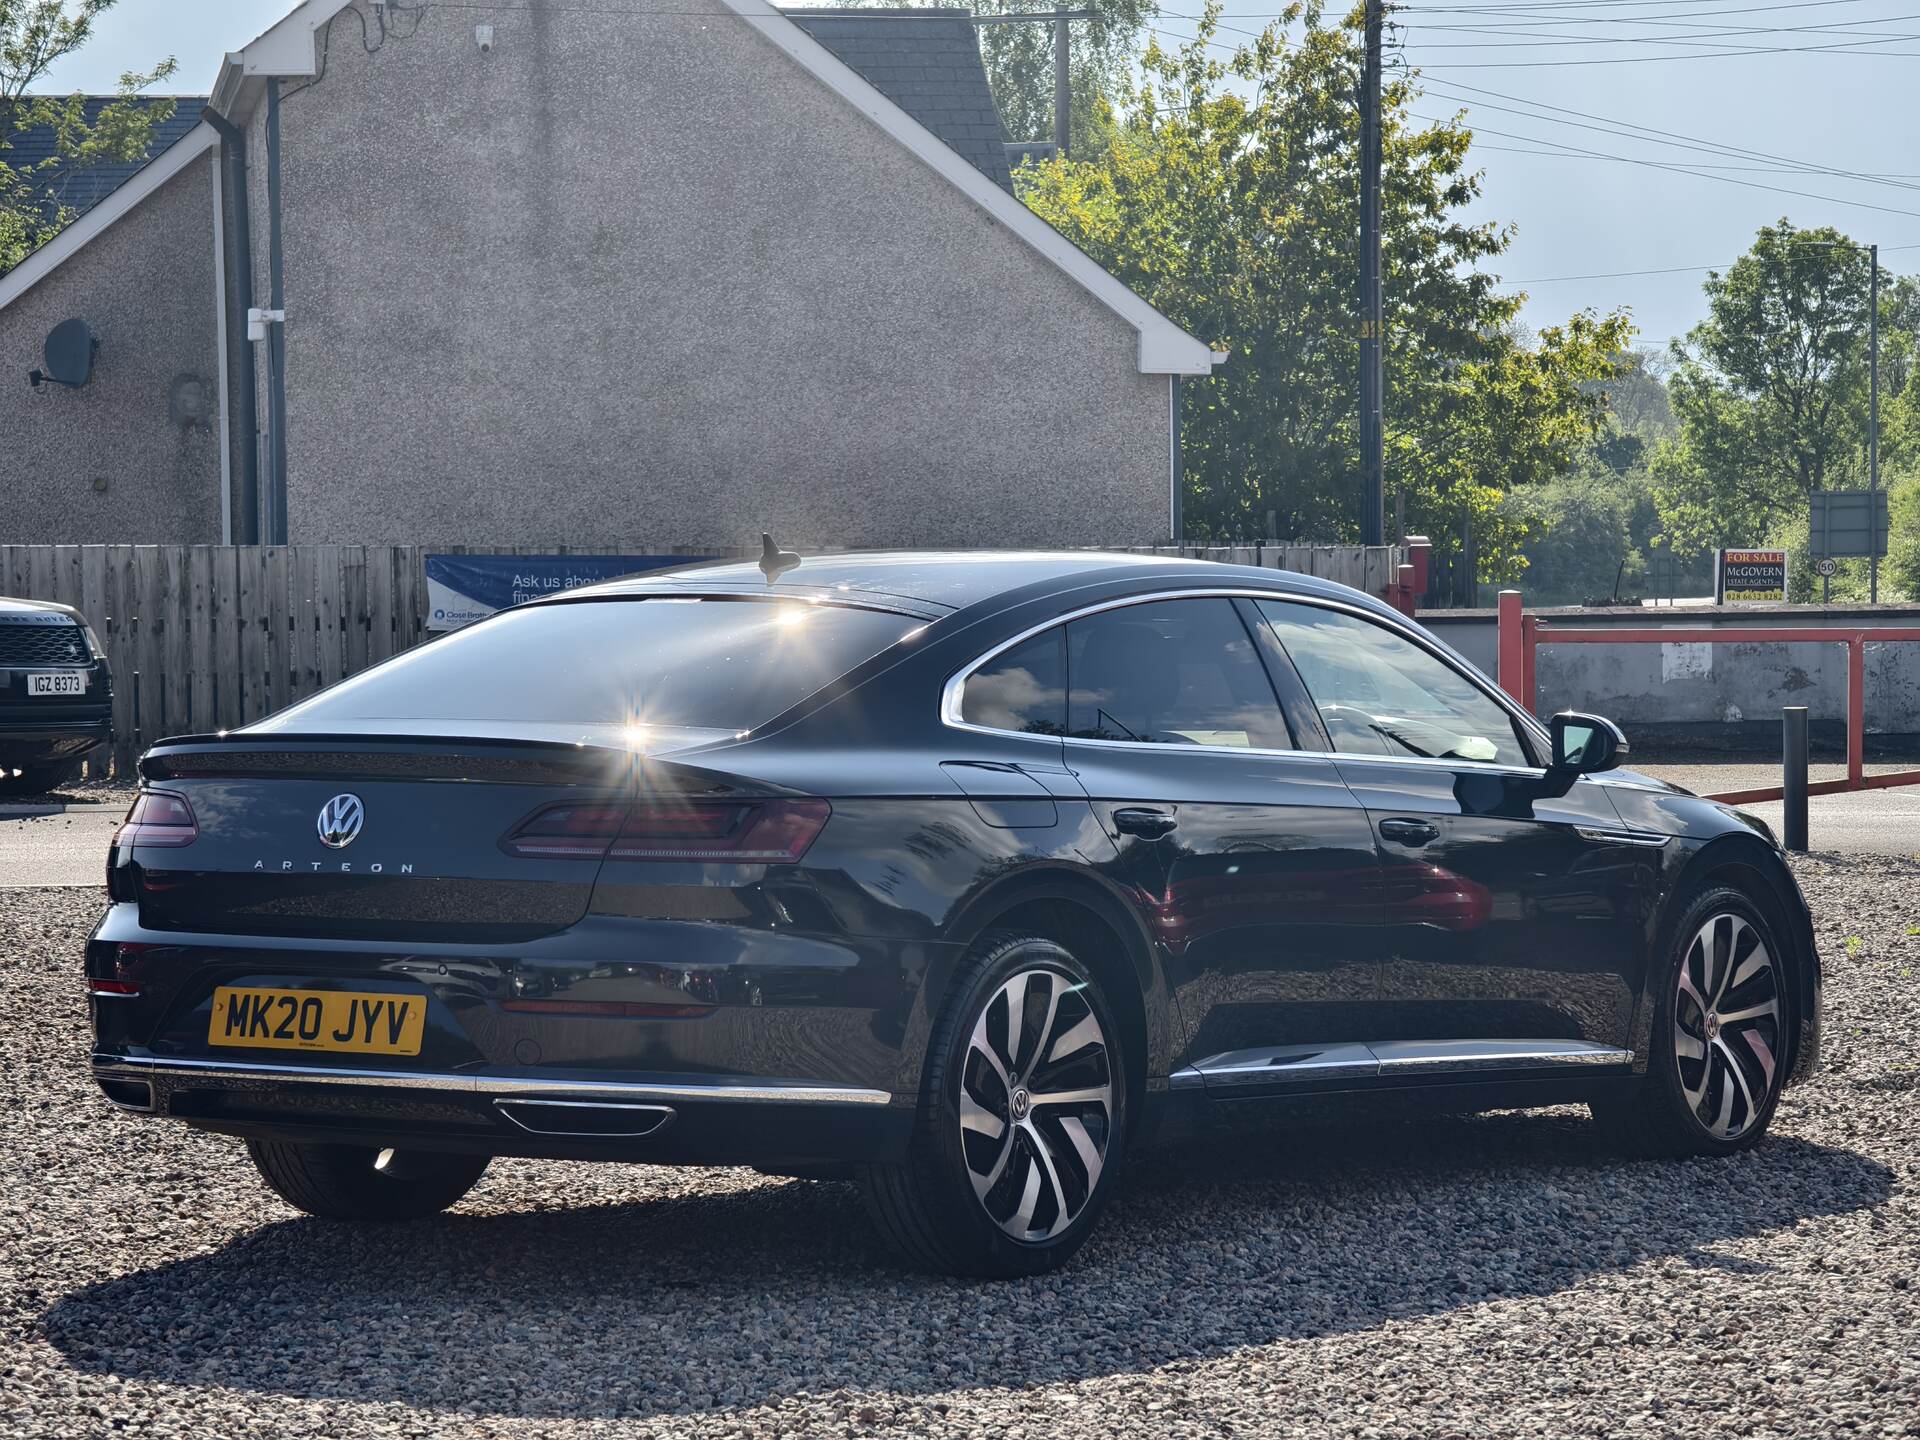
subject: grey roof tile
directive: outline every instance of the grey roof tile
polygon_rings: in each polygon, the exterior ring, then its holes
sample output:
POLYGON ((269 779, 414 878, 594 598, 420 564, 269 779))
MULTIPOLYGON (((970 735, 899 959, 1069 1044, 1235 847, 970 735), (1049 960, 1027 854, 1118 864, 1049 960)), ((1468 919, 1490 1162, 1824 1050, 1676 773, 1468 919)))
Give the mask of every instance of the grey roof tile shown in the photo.
POLYGON ((785 15, 1002 188, 1013 191, 1001 127, 969 11, 960 9, 840 10, 783 10, 785 15))
MULTIPOLYGON (((70 208, 76 219, 119 187, 150 160, 170 147, 198 124, 206 97, 173 97, 175 107, 171 116, 156 127, 146 157, 132 162, 109 161, 73 171, 58 167, 32 176, 35 189, 43 195, 49 212, 61 204, 70 208)), ((35 170, 55 153, 55 134, 49 126, 24 131, 12 138, 11 148, 0 153, 0 159, 17 171, 35 170)), ((87 96, 84 103, 86 119, 91 123, 117 96, 87 96)))

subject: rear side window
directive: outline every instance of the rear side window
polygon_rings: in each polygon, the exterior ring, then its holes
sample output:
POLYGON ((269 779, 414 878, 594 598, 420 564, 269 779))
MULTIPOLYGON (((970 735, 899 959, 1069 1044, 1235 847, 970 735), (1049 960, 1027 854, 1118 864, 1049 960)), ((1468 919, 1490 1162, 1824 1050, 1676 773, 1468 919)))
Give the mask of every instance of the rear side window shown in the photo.
POLYGON ((513 610, 398 656, 279 714, 264 729, 324 730, 330 725, 385 720, 429 721, 494 720, 596 725, 633 725, 738 730, 760 725, 923 625, 914 617, 830 605, 674 597, 539 605, 513 610))
POLYGON ((1067 712, 1065 633, 1058 626, 993 658, 967 677, 962 694, 961 717, 965 723, 998 730, 1057 736, 1065 733, 1067 712))
POLYGON ((1068 624, 1068 732, 1072 737, 1171 744, 1288 750, 1292 745, 1276 696, 1249 633, 1229 600, 1209 598, 1145 603, 1098 613, 1068 624))

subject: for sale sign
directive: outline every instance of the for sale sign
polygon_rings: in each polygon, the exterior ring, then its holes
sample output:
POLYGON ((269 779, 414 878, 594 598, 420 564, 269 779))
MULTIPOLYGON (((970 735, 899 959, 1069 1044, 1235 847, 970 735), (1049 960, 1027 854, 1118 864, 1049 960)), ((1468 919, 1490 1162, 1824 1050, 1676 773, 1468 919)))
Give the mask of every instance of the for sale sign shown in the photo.
POLYGON ((1716 575, 1716 600, 1722 603, 1783 603, 1787 598, 1787 553, 1781 549, 1725 549, 1717 552, 1716 575))

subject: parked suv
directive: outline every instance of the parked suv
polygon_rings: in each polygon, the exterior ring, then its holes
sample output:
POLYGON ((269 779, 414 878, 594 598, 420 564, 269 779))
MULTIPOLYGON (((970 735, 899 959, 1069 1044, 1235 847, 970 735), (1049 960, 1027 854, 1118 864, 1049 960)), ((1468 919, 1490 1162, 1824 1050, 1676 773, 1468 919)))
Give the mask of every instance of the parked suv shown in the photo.
POLYGON ((0 794, 40 793, 72 779, 89 752, 110 744, 112 736, 112 683, 104 650, 83 617, 71 607, 45 602, 0 597, 0 794))

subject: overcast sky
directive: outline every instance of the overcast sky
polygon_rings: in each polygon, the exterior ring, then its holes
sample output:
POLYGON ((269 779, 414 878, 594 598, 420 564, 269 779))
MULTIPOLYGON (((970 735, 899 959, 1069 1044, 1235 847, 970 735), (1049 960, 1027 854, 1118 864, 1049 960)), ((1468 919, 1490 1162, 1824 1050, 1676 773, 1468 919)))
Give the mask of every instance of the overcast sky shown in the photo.
MULTIPOLYGON (((1802 227, 1832 223, 1859 241, 1881 243, 1887 269, 1920 270, 1920 153, 1915 98, 1920 75, 1920 5, 1891 0, 1436 0, 1395 7, 1401 50, 1432 87, 1417 112, 1434 117, 1468 109, 1485 178, 1482 214, 1515 226, 1513 247, 1496 269, 1531 294, 1526 319, 1537 327, 1583 307, 1630 306, 1647 342, 1662 343, 1699 319, 1704 268, 1737 257, 1759 226, 1786 215, 1802 227), (1627 125, 1661 131, 1693 148, 1613 134, 1627 125), (1689 169, 1693 173, 1566 153, 1566 147, 1689 169), (1674 267, 1679 273, 1559 279, 1674 267), (1752 186, 1771 186, 1825 197, 1776 193, 1752 186)), ((99 21, 96 40, 52 75, 53 90, 110 90, 118 73, 172 53, 181 63, 173 91, 204 94, 225 51, 237 49, 291 9, 293 0, 123 0, 99 21)), ((1273 0, 1234 0, 1223 24, 1255 31, 1281 6, 1273 0)), ((1169 40, 1191 33, 1199 0, 1170 0, 1160 25, 1169 40)), ((468 24, 477 8, 469 2, 428 22, 468 24)))

